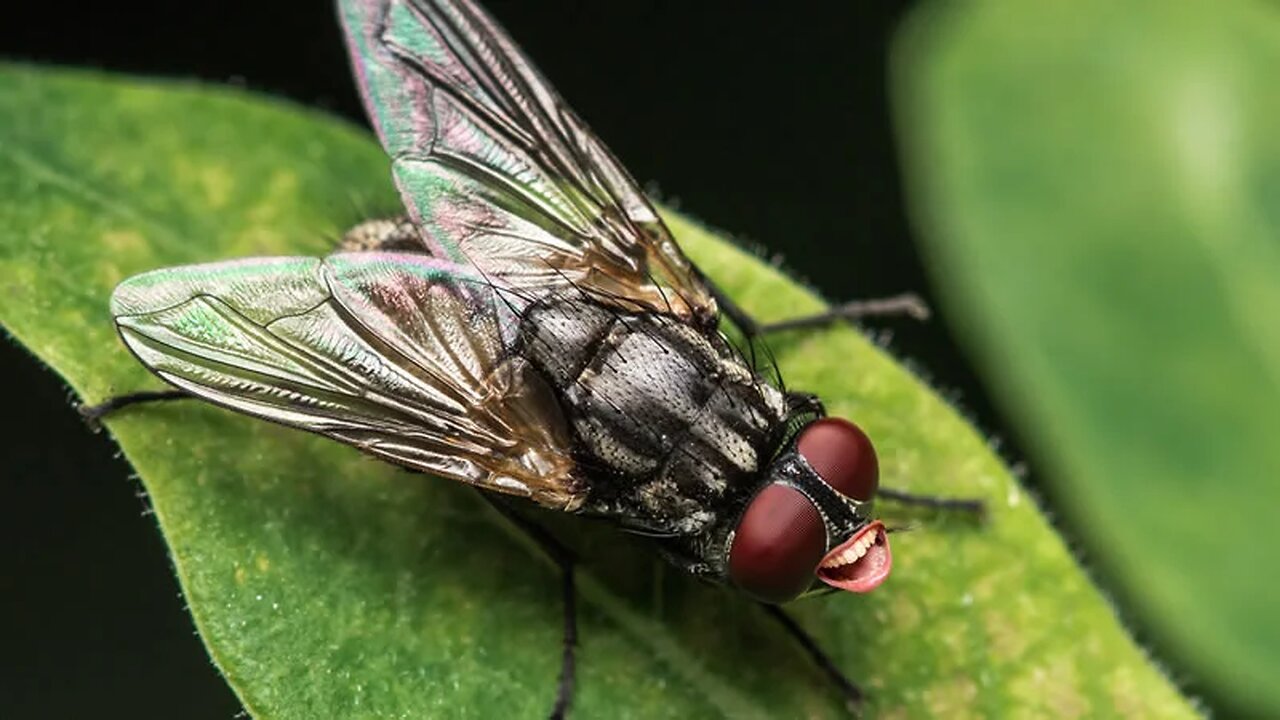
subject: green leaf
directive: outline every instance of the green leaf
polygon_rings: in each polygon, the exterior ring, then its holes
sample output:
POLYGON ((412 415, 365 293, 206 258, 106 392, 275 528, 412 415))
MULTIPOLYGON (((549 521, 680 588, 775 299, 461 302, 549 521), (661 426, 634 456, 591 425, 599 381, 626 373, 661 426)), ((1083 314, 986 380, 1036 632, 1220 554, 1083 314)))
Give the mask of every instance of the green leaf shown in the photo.
MULTIPOLYGON (((123 412, 107 423, 147 486, 193 615, 212 656, 251 713, 265 718, 542 716, 550 705, 558 667, 561 613, 558 578, 552 565, 464 486, 410 475, 322 439, 193 402, 123 412)), ((386 160, 368 134, 310 112, 230 91, 8 67, 0 81, 0 321, 89 401, 158 384, 132 360, 113 334, 106 299, 121 278, 151 268, 249 255, 326 252, 343 228, 368 216, 397 210, 386 160)), ((886 484, 922 491, 984 496, 992 505, 987 527, 938 520, 896 539, 896 576, 875 594, 800 601, 793 610, 843 667, 871 691, 873 712, 887 717, 980 715, 1188 717, 1195 713, 1130 640, 1105 602, 983 439, 929 389, 860 334, 844 329, 782 339, 776 352, 792 386, 822 392, 833 412, 854 416, 878 439, 886 484)), ((566 517, 555 523, 583 553, 578 717, 840 717, 840 700, 798 647, 751 603, 724 590, 694 583, 661 563, 640 540, 566 517)), ((776 318, 819 307, 816 298, 772 269, 684 218, 670 218, 689 254, 752 309, 776 318)))
POLYGON ((1122 3, 1094 0, 1067 4, 932 5, 915 18, 899 50, 900 108, 914 191, 937 277, 992 385, 1038 450, 1068 516, 1147 634, 1181 658, 1217 702, 1252 715, 1280 715, 1280 612, 1280 574, 1275 573, 1274 509, 1280 501, 1280 373, 1280 133, 1280 93, 1280 12, 1270 3, 1122 3))

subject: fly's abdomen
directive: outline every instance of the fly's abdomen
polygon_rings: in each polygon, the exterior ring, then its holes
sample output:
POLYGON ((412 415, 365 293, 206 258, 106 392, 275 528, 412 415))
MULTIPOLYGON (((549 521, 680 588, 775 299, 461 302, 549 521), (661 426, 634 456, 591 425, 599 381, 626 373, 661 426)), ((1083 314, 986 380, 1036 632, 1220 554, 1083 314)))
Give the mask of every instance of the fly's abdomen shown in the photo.
POLYGON ((593 479, 588 504, 600 513, 632 513, 674 531, 689 532, 712 519, 707 508, 717 499, 755 477, 773 429, 785 414, 779 392, 756 378, 718 336, 707 337, 689 326, 664 316, 623 314, 585 303, 563 303, 533 308, 525 317, 522 351, 555 385, 578 441, 582 467, 593 479))

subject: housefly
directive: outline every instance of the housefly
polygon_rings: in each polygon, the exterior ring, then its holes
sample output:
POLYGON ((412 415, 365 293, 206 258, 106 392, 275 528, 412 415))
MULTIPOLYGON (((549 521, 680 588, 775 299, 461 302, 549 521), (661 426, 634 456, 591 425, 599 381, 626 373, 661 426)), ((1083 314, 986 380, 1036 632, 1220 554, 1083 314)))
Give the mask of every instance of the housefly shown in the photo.
MULTIPOLYGON (((566 613, 562 674, 552 717, 563 716, 572 697, 574 626, 572 559, 550 536, 499 501, 508 497, 607 521, 651 538, 665 558, 694 576, 732 587, 760 601, 795 635, 854 704, 860 693, 776 605, 820 590, 864 593, 882 584, 893 566, 887 530, 872 514, 879 488, 876 452, 866 434, 849 420, 826 417, 818 399, 771 384, 718 330, 722 312, 750 338, 779 327, 801 327, 871 313, 920 312, 912 296, 847 306, 774 326, 756 324, 691 264, 635 182, 489 16, 468 0, 339 0, 351 60, 369 116, 389 156, 406 214, 358 224, 329 256, 254 258, 152 271, 126 280, 114 291, 110 309, 128 350, 176 390, 126 395, 85 410, 94 419, 130 403, 187 396, 338 440, 406 468, 472 485, 541 541, 564 569, 566 613)), ((974 509, 976 502, 896 497, 974 509)))

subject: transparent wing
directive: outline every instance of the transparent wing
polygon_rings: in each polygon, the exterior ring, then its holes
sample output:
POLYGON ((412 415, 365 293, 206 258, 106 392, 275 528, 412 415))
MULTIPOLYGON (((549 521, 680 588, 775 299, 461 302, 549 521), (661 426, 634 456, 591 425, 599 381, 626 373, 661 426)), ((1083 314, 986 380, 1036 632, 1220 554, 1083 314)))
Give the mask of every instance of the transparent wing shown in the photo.
POLYGON ((716 319, 716 304, 634 181, 553 90, 491 18, 472 2, 415 0, 340 0, 341 12, 356 73, 369 114, 393 162, 393 171, 404 202, 433 255, 476 265, 482 272, 524 292, 560 291, 569 284, 628 309, 644 309, 709 323, 716 319))
POLYGON ((317 258, 262 258, 159 270, 131 278, 115 289, 111 309, 126 345, 152 371, 175 386, 207 400, 255 416, 325 435, 408 467, 506 493, 525 496, 550 507, 571 510, 581 504, 586 488, 574 475, 567 427, 551 391, 522 359, 504 354, 502 322, 491 299, 492 289, 472 270, 421 254, 364 252, 317 258))

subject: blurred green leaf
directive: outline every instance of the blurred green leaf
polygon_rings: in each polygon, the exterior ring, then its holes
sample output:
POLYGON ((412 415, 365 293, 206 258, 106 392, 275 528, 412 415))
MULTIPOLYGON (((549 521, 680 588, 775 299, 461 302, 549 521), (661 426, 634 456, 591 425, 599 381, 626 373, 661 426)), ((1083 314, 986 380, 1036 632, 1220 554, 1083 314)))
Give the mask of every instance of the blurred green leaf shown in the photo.
POLYGON ((1280 574, 1275 571, 1275 511, 1280 499, 1280 201, 1280 10, 1265 3, 1120 3, 1092 0, 1065 4, 930 4, 909 23, 897 56, 900 116, 912 190, 935 275, 992 387, 1023 426, 1092 558, 1120 588, 1142 626, 1207 683, 1213 696, 1233 708, 1280 715, 1280 574))
MULTIPOLYGON (((212 656, 252 715, 269 718, 364 717, 538 717, 550 704, 558 667, 561 601, 554 568, 463 486, 409 475, 330 442, 192 402, 131 410, 108 423, 147 487, 192 613, 212 656)), ((235 92, 11 67, 0 76, 0 322, 90 400, 158 385, 117 342, 106 308, 111 288, 125 276, 151 268, 248 255, 326 252, 345 226, 397 208, 384 155, 367 134, 312 113, 235 92)), ((822 391, 833 411, 857 417, 879 441, 886 482, 909 489, 985 496, 993 508, 988 528, 938 520, 897 540, 895 578, 867 597, 829 597, 796 604, 795 614, 872 694, 872 711, 887 717, 951 716, 1192 716, 1192 710, 1126 636, 1107 605, 977 433, 923 385, 860 335, 847 329, 783 340, 777 358, 794 386, 822 391)), ((748 602, 723 590, 700 585, 668 569, 638 540, 569 517, 556 522, 588 560, 581 571, 580 717, 841 717, 837 696, 791 640, 748 602)), ((818 308, 817 300, 771 268, 675 215, 672 227, 695 259, 752 307, 773 317, 818 308)))

